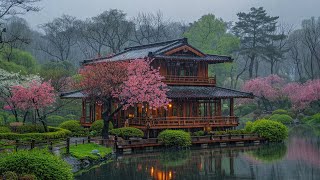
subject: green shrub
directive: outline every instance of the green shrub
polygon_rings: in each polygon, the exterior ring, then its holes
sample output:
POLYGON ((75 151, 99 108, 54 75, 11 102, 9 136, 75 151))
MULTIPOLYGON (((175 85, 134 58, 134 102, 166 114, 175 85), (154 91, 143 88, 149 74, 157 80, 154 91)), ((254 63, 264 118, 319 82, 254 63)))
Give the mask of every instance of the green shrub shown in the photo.
POLYGON ((276 109, 278 110, 274 110, 272 113, 272 115, 277 114, 282 114, 289 115, 287 110, 281 109, 276 109))
MULTIPOLYGON (((90 131, 95 131, 99 136, 102 132, 103 126, 104 125, 103 120, 95 120, 97 121, 93 122, 90 128, 90 131)), ((109 121, 109 130, 112 130, 114 128, 113 125, 111 121, 109 121)))
POLYGON ((44 133, 45 131, 43 126, 41 125, 34 125, 30 124, 26 124, 24 125, 15 127, 15 132, 23 134, 24 133, 44 133))
POLYGON ((109 133, 113 135, 116 135, 125 139, 127 139, 131 137, 143 137, 144 135, 143 131, 137 128, 131 127, 125 127, 121 128, 118 128, 110 130, 109 133))
MULTIPOLYGON (((10 124, 8 123, 16 122, 15 116, 13 115, 9 115, 7 119, 7 123, 10 124)), ((21 121, 22 119, 18 117, 18 120, 21 121)))
POLYGON ((184 131, 180 130, 164 130, 158 135, 158 139, 163 142, 164 145, 167 146, 183 147, 187 147, 191 146, 191 138, 190 134, 184 131))
POLYGON ((195 131, 197 132, 193 132, 193 136, 204 136, 205 134, 205 132, 203 131, 195 131))
POLYGON ((7 120, 10 115, 10 114, 4 111, 0 111, 0 118, 2 116, 4 120, 7 120))
POLYGON ((311 120, 312 120, 312 117, 310 116, 306 116, 304 117, 303 117, 301 121, 304 123, 306 123, 311 120))
POLYGON ((0 116, 0 126, 3 125, 7 124, 5 122, 5 118, 2 116, 0 116))
POLYGON ((3 178, 3 179, 8 180, 18 180, 18 176, 15 172, 9 171, 7 171, 2 174, 3 178))
POLYGON ((307 108, 303 111, 305 115, 310 116, 311 116, 317 113, 318 112, 314 109, 310 107, 308 108, 307 108))
POLYGON ((251 132, 244 129, 238 129, 236 130, 228 130, 226 131, 228 135, 229 134, 236 134, 234 135, 241 134, 247 134, 251 132))
POLYGON ((225 131, 214 131, 213 134, 216 135, 226 135, 228 133, 225 131))
POLYGON ((253 127, 254 123, 249 121, 249 122, 246 123, 245 128, 244 128, 246 132, 252 132, 253 127))
POLYGON ((81 125, 79 121, 75 120, 69 120, 64 122, 59 125, 60 128, 66 129, 72 132, 72 136, 80 136, 84 134, 84 129, 81 125))
POLYGON ((76 115, 70 114, 69 114, 65 116, 65 119, 72 120, 78 119, 76 115))
POLYGON ((302 114, 300 113, 297 115, 297 119, 302 120, 303 120, 305 116, 302 114))
POLYGON ((288 116, 290 115, 282 114, 276 114, 272 115, 269 119, 275 121, 280 122, 284 124, 288 124, 293 123, 293 121, 292 117, 288 116))
POLYGON ((42 133, 28 133, 22 134, 10 132, 11 133, 0 133, 0 139, 15 140, 33 140, 31 139, 38 140, 57 139, 64 138, 72 134, 71 133, 69 130, 53 127, 48 127, 49 131, 50 132, 42 133))
POLYGON ((46 180, 50 179, 54 180, 58 180, 62 179, 67 180, 72 180, 73 176, 71 166, 60 158, 54 155, 53 155, 46 151, 42 150, 34 150, 30 151, 20 151, 13 153, 5 155, 0 159, 0 174, 1 174, 7 171, 12 171, 18 174, 31 174, 35 175, 37 179, 42 180, 46 180))
POLYGON ((272 142, 278 142, 282 141, 288 137, 288 128, 284 125, 282 123, 270 120, 262 119, 260 120, 258 120, 253 123, 252 131, 250 132, 256 133, 272 142))
POLYGON ((53 126, 57 126, 59 125, 63 122, 67 120, 67 119, 61 116, 56 115, 53 115, 49 116, 46 118, 48 125, 53 126))
POLYGON ((5 126, 0 126, 0 133, 10 133, 11 132, 10 128, 9 128, 5 126))

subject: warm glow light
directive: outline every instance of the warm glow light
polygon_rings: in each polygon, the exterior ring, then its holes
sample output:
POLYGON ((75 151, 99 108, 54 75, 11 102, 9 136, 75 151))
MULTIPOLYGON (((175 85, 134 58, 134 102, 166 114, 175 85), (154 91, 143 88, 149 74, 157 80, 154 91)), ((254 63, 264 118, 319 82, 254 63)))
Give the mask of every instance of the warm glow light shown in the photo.
POLYGON ((167 105, 169 106, 170 109, 172 106, 172 104, 167 105))
POLYGON ((129 114, 128 116, 129 118, 133 118, 134 116, 134 114, 129 114))
POLYGON ((154 174, 154 168, 152 166, 150 171, 151 175, 152 177, 154 174))
POLYGON ((169 171, 169 179, 172 179, 172 173, 173 172, 169 171))

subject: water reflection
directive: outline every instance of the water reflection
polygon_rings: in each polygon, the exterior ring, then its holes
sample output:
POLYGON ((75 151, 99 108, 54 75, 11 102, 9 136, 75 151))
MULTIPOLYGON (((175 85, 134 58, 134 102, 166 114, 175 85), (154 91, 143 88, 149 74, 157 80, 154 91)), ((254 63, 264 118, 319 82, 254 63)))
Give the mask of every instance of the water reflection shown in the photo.
POLYGON ((90 171, 77 178, 80 180, 89 179, 119 179, 123 180, 130 179, 166 180, 183 179, 187 180, 192 179, 291 179, 320 179, 320 140, 309 132, 302 128, 298 128, 289 138, 285 144, 272 144, 260 146, 244 147, 235 147, 222 149, 218 148, 193 150, 189 151, 158 153, 139 154, 120 157, 112 162, 90 171), (296 133, 300 131, 304 134, 296 133))

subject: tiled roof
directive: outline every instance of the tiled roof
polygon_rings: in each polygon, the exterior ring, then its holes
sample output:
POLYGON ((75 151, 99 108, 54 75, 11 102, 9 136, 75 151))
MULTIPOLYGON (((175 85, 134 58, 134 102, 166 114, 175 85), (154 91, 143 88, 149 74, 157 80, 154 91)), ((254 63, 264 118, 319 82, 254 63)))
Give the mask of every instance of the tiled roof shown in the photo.
POLYGON ((110 57, 94 59, 86 60, 83 61, 84 64, 96 62, 105 62, 127 60, 132 60, 142 58, 151 57, 149 58, 170 59, 175 59, 201 61, 207 61, 213 63, 227 62, 231 62, 232 58, 228 56, 224 56, 205 54, 203 53, 199 50, 189 45, 186 38, 182 38, 184 39, 180 39, 151 44, 139 46, 129 47, 127 48, 123 51, 110 57), (205 57, 187 56, 175 56, 165 55, 165 51, 166 52, 184 45, 190 46, 192 48, 205 55, 203 56, 205 57))
MULTIPOLYGON (((190 86, 168 86, 169 90, 167 94, 168 98, 175 99, 186 99, 184 98, 193 99, 203 99, 222 98, 252 98, 254 97, 252 93, 248 93, 235 90, 218 87, 190 86)), ((64 93, 59 97, 64 98, 82 98, 87 96, 81 91, 76 91, 74 92, 64 93)))
POLYGON ((179 98, 188 98, 199 99, 218 98, 252 98, 254 97, 252 93, 248 93, 235 90, 218 87, 190 86, 169 86, 169 90, 168 94, 167 94, 169 98, 174 98, 172 99, 179 98))

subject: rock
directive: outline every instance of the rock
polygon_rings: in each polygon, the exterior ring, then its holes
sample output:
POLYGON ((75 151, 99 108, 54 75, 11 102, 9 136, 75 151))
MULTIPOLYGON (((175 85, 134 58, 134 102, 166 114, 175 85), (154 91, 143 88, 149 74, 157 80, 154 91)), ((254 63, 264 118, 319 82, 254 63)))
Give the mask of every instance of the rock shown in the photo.
POLYGON ((99 153, 100 155, 99 150, 95 149, 91 151, 91 154, 95 154, 99 155, 99 153))

